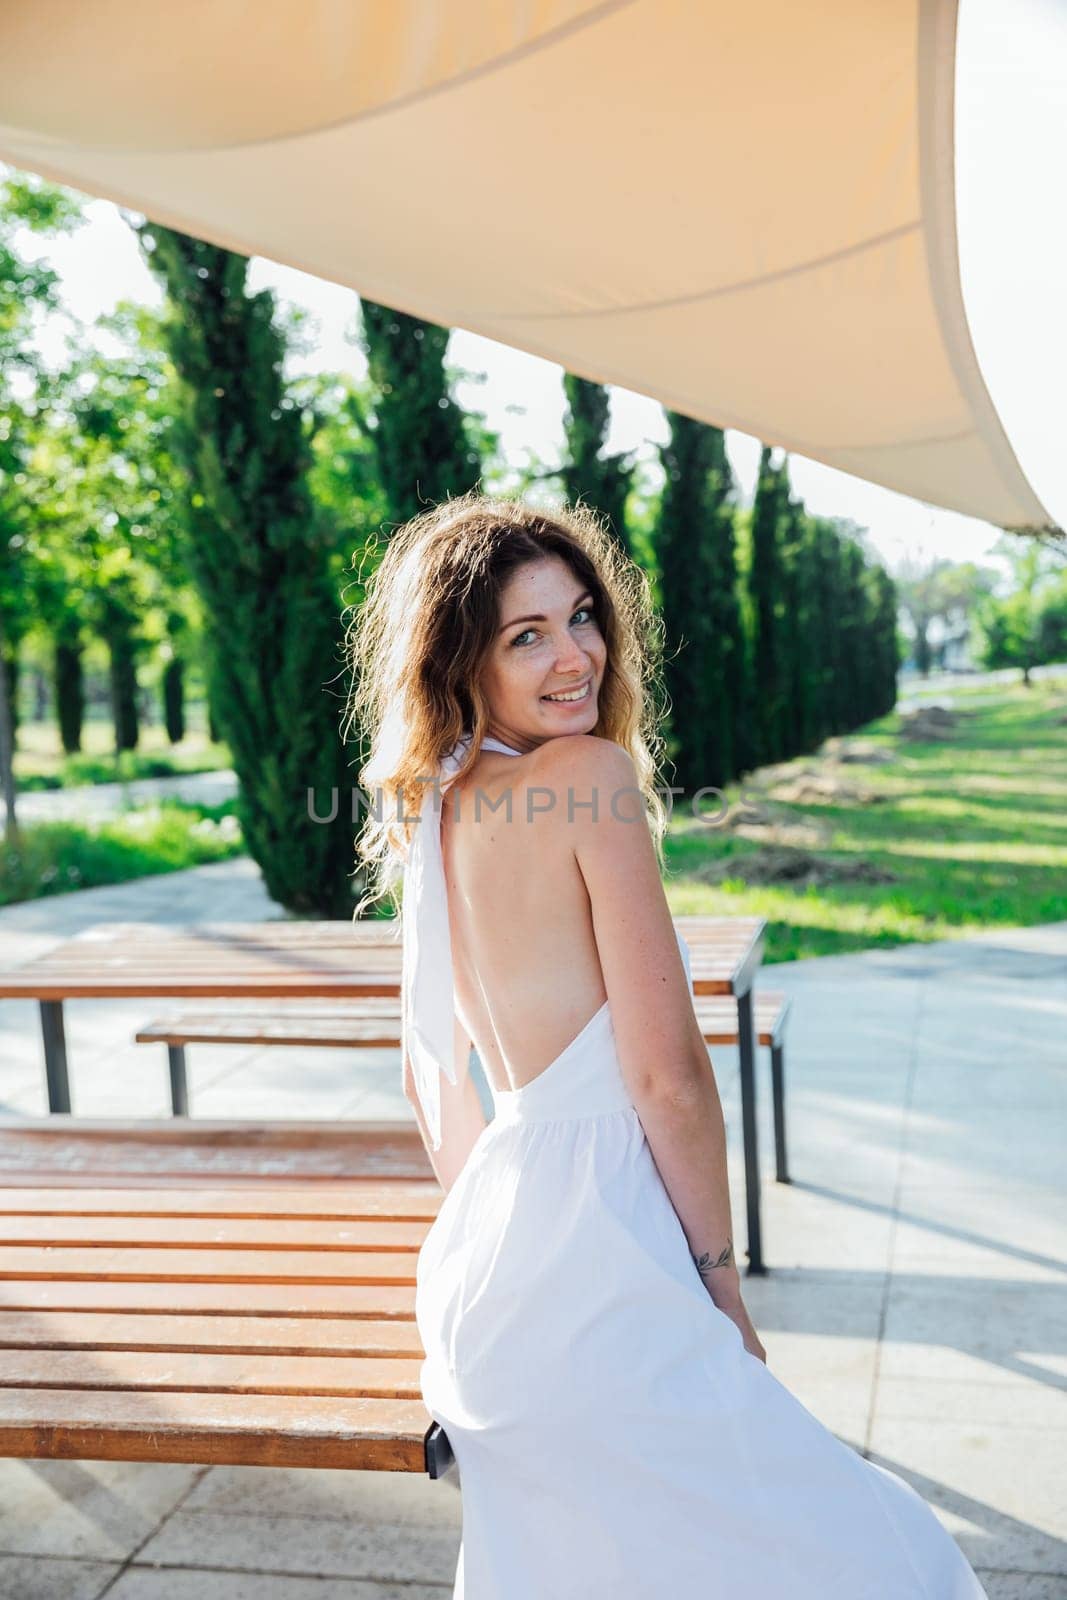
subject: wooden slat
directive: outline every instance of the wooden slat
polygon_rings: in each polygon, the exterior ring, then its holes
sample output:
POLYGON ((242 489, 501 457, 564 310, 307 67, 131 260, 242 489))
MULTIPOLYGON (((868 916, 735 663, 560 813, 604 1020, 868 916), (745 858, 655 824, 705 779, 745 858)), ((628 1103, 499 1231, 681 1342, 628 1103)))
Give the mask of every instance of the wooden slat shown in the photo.
POLYGON ((241 1283, 386 1284, 415 1283, 416 1252, 409 1251, 286 1251, 221 1249, 158 1249, 153 1241, 138 1247, 120 1248, 81 1246, 59 1247, 24 1245, 5 1246, 0 1257, 0 1284, 7 1278, 23 1279, 40 1277, 69 1281, 106 1279, 133 1281, 241 1283))
POLYGON ((3 1273, 7 1249, 32 1243, 51 1249, 74 1247, 98 1249, 142 1244, 150 1236, 154 1250, 169 1250, 198 1248, 256 1250, 274 1253, 318 1251, 328 1255, 340 1252, 399 1252, 419 1250, 428 1226, 419 1220, 359 1219, 344 1222, 315 1219, 224 1219, 195 1216, 178 1218, 131 1216, 119 1218, 101 1218, 93 1216, 31 1214, 20 1216, 8 1214, 0 1217, 0 1277, 3 1273))
POLYGON ((111 1189, 98 1186, 89 1193, 81 1186, 47 1187, 15 1185, 0 1189, 0 1218, 13 1215, 184 1217, 197 1216, 221 1218, 310 1217, 326 1221, 346 1221, 359 1218, 434 1219, 444 1194, 437 1185, 421 1180, 318 1181, 313 1190, 284 1187, 167 1189, 111 1189))
POLYGON ((0 1285, 0 1349, 72 1350, 84 1348, 135 1351, 182 1351, 245 1354, 268 1352, 289 1356, 314 1355, 325 1357, 423 1357, 424 1353, 414 1318, 303 1317, 150 1314, 104 1310, 97 1311, 3 1310, 2 1305, 4 1285, 0 1285))
POLYGON ((394 1000, 369 998, 362 1003, 369 1009, 316 1015, 215 1013, 183 1013, 154 1020, 137 1029, 135 1042, 175 1044, 210 1043, 319 1047, 398 1048, 402 1041, 401 1017, 394 1000))
POLYGON ((241 945, 268 944, 273 947, 290 944, 301 949, 309 945, 350 947, 353 940, 369 944, 400 943, 402 934, 402 918, 377 919, 326 919, 307 921, 296 919, 265 920, 254 922, 205 922, 183 925, 131 922, 110 922, 92 925, 71 937, 67 944, 88 945, 147 940, 163 944, 174 940, 203 941, 241 945))
POLYGON ((328 1395, 346 1398, 420 1399, 420 1357, 362 1357, 284 1356, 275 1352, 239 1355, 210 1352, 131 1352, 100 1349, 32 1350, 0 1350, 0 1389, 20 1388, 45 1393, 53 1389, 184 1394, 328 1395))
POLYGON ((69 1113, 55 1113, 43 1118, 0 1118, 0 1184, 29 1180, 34 1186, 83 1182, 113 1188, 137 1185, 159 1188, 176 1181, 185 1186, 206 1180, 214 1185, 248 1182, 258 1188, 360 1177, 422 1179, 438 1184, 414 1119, 407 1123, 231 1122, 182 1117, 141 1121, 81 1118, 69 1113))
POLYGON ((0 1456, 90 1460, 156 1461, 203 1464, 425 1471, 425 1435, 432 1421, 422 1401, 301 1395, 147 1393, 0 1389, 0 1456))
POLYGON ((396 999, 400 984, 399 977, 388 977, 348 966, 335 972, 319 970, 240 972, 217 966, 211 975, 197 971, 185 976, 170 964, 157 973, 131 969, 109 975, 94 973, 47 974, 25 972, 0 976, 0 997, 45 1000, 172 997, 209 999, 304 998, 356 998, 372 994, 396 999))
POLYGON ((111 1311, 144 1315, 245 1316, 251 1319, 294 1318, 411 1319, 414 1315, 415 1284, 279 1282, 204 1282, 56 1280, 52 1277, 26 1280, 0 1279, 0 1307, 12 1311, 111 1311))
POLYGON ((744 993, 750 990, 763 955, 766 923, 763 918, 711 919, 680 916, 676 920, 679 930, 689 945, 694 992, 697 996, 744 993), (725 921, 734 923, 728 946, 720 924, 725 921))
MULTIPOLYGON (((694 1008, 706 1042, 710 1044, 736 1044, 738 1040, 737 1010, 735 1001, 729 997, 697 998, 694 1008)), ((769 1046, 775 1042, 787 1009, 785 995, 762 993, 753 996, 753 1017, 758 1043, 769 1046)))

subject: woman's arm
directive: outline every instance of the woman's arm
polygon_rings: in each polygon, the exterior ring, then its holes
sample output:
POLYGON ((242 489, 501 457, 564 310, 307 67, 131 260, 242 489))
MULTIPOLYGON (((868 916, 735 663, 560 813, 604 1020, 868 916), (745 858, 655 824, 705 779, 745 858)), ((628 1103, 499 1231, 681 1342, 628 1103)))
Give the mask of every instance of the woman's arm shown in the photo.
POLYGON ((715 1304, 747 1323, 734 1251, 723 1114, 709 1054, 696 1016, 630 754, 611 742, 579 734, 558 740, 549 781, 561 786, 556 811, 565 812, 566 787, 574 788, 575 820, 567 823, 576 860, 589 894, 593 923, 622 1071, 657 1166, 683 1228, 693 1259, 715 1304), (586 805, 596 796, 595 811, 586 805))
POLYGON ((405 1054, 403 1065, 403 1084, 405 1096, 413 1107, 425 1148, 442 1188, 447 1192, 463 1168, 474 1142, 487 1125, 475 1082, 469 1070, 469 1063, 472 1041, 457 1016, 454 1027, 454 1058, 457 1068, 457 1081, 455 1085, 440 1071, 441 1146, 433 1150, 408 1059, 405 1054))

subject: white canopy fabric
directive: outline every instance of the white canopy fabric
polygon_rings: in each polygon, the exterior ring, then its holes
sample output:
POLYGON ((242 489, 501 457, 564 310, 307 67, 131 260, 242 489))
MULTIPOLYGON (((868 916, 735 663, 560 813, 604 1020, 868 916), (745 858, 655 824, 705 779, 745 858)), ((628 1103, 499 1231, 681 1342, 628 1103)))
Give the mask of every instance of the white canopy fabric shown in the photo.
POLYGON ((954 201, 953 115, 956 0, 453 0, 90 0, 0 0, 0 158, 231 248, 290 264, 397 308, 544 356, 580 375, 645 393, 691 416, 750 434, 900 492, 1008 527, 1051 525, 1008 441, 977 365, 960 292, 954 201))

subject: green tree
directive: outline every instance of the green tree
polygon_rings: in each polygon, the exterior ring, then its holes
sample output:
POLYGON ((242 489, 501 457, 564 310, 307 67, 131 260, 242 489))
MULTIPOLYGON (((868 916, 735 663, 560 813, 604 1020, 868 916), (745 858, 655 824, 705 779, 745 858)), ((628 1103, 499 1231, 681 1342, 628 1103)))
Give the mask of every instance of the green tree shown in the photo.
POLYGON ((285 351, 270 291, 248 292, 246 257, 147 222, 137 230, 149 264, 166 288, 169 310, 163 329, 178 379, 176 450, 189 475, 189 559, 204 605, 213 711, 230 748, 240 787, 239 812, 246 841, 273 897, 296 913, 341 917, 351 910, 352 826, 343 795, 348 774, 339 726, 344 704, 340 602, 330 576, 329 532, 315 514, 307 482, 312 459, 306 418, 286 391, 282 376, 285 351))
POLYGON ((838 680, 838 729, 847 730, 860 726, 869 719, 876 696, 874 656, 871 646, 871 620, 866 579, 867 567, 863 550, 853 538, 839 534, 840 604, 837 625, 840 642, 840 674, 838 680))
POLYGON ((655 538, 662 612, 668 647, 664 677, 670 699, 673 754, 677 783, 691 793, 706 785, 721 787, 738 773, 737 712, 743 697, 743 643, 737 593, 733 487, 723 431, 673 411, 666 412, 670 438, 660 451, 665 477, 655 538))
POLYGON ((35 523, 36 586, 39 613, 51 626, 55 647, 57 708, 66 743, 81 710, 65 700, 77 692, 83 626, 96 632, 108 646, 110 695, 117 753, 135 747, 139 736, 137 667, 161 641, 164 615, 171 621, 186 608, 181 592, 188 589, 188 570, 178 555, 186 496, 184 482, 169 448, 173 422, 164 397, 170 369, 160 344, 158 315, 125 305, 98 325, 98 332, 122 343, 121 352, 104 351, 85 334, 75 357, 50 378, 50 420, 30 461, 40 509, 35 523))
POLYGON ((751 562, 748 579, 752 602, 752 652, 756 742, 760 764, 779 761, 785 745, 786 697, 786 666, 780 618, 783 600, 783 582, 781 549, 784 515, 788 499, 787 465, 772 466, 770 446, 762 446, 751 523, 751 562))
MULTIPOLYGON (((360 419, 365 433, 373 440, 381 488, 390 521, 398 526, 449 496, 467 491, 480 480, 481 457, 465 426, 464 415, 452 395, 445 360, 450 330, 363 298, 361 302, 362 335, 373 389, 373 410, 360 419)), ((349 406, 354 405, 354 393, 350 393, 349 406)))
POLYGON ((838 627, 842 604, 839 538, 831 520, 818 516, 812 522, 810 562, 811 601, 808 635, 812 650, 810 669, 813 681, 814 741, 819 742, 830 734, 841 731, 838 688, 842 678, 840 637, 838 627))
POLYGON ((568 501, 583 500, 604 516, 617 540, 629 553, 633 554, 626 517, 627 502, 635 470, 632 453, 621 452, 610 456, 604 455, 610 424, 609 394, 607 387, 566 372, 563 379, 566 404, 563 425, 565 441, 565 460, 560 472, 568 501))
POLYGON ((15 721, 13 681, 18 645, 28 625, 25 578, 25 550, 34 507, 26 492, 25 464, 37 429, 43 374, 33 343, 36 314, 57 305, 57 276, 47 264, 21 259, 16 238, 21 229, 46 236, 70 232, 82 219, 76 200, 66 192, 29 175, 9 172, 0 184, 0 783, 5 805, 5 830, 9 842, 17 837, 16 790, 13 768, 15 721))
POLYGON ((888 713, 895 706, 900 662, 899 637, 897 626, 898 598, 895 584, 886 569, 879 564, 874 567, 869 579, 871 595, 871 635, 875 666, 875 697, 871 710, 872 717, 879 717, 888 713))
POLYGON ((310 422, 311 462, 308 475, 309 490, 329 542, 332 572, 340 585, 351 568, 358 567, 362 555, 377 542, 378 529, 390 519, 390 510, 379 474, 373 424, 375 389, 369 378, 357 381, 351 374, 318 373, 295 380, 289 388, 310 422))
POLYGON ((813 633, 812 596, 810 585, 810 525, 801 502, 787 492, 783 509, 780 552, 782 601, 778 626, 778 646, 783 676, 782 755, 786 758, 813 747, 818 741, 815 673, 812 659, 813 633))
POLYGON ((1054 542, 1023 534, 1007 534, 998 539, 992 553, 1004 558, 1010 566, 1010 589, 1005 595, 987 598, 977 614, 983 662, 989 668, 1019 667, 1025 684, 1030 685, 1032 668, 1049 660, 1049 626, 1042 621, 1046 603, 1056 592, 1064 573, 1062 549, 1054 542))

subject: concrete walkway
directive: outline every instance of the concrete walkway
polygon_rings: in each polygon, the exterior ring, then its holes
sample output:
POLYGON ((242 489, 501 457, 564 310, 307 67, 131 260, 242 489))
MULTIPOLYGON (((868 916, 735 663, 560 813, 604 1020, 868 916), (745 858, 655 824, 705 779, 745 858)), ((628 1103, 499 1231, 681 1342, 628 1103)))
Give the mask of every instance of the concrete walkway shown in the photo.
POLYGON ((21 792, 18 798, 18 818, 23 823, 47 822, 64 820, 97 821, 117 815, 128 809, 144 807, 170 798, 206 805, 217 805, 237 794, 237 777, 230 768, 200 773, 79 786, 64 789, 21 792))
MULTIPOLYGON (((957 941, 778 965, 764 970, 762 986, 787 989, 795 1000, 786 1058, 791 1185, 775 1184, 766 1062, 761 1062, 760 1142, 766 1277, 745 1279, 745 1297, 774 1373, 829 1429, 866 1456, 896 1471, 922 1494, 974 1564, 991 1600, 1055 1600, 1067 1586, 1067 1317, 1063 1140, 1067 1062, 1067 923, 957 941)), ((449 1600, 460 1531, 460 1498, 453 1486, 410 1475, 108 1463, 0 1461, 0 1596, 31 1600, 424 1600, 449 1600)), ((407 1115, 395 1053, 246 1051, 192 1048, 188 1068, 193 1114, 206 1117, 369 1117, 407 1115)), ((34 951, 94 920, 241 920, 278 915, 246 860, 0 911, 0 958, 34 951)), ((128 1043, 135 1025, 156 1008, 146 1002, 71 1003, 68 1028, 73 1108, 82 1115, 164 1116, 168 1109, 164 1054, 128 1043)), ((0 1003, 0 1112, 43 1116, 46 1107, 35 1008, 0 1003)), ((736 1052, 713 1050, 728 1125, 736 1239, 742 1260, 744 1224, 736 1052)))

